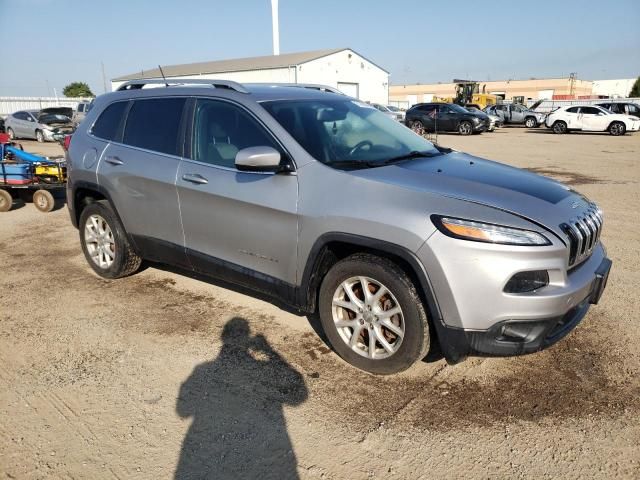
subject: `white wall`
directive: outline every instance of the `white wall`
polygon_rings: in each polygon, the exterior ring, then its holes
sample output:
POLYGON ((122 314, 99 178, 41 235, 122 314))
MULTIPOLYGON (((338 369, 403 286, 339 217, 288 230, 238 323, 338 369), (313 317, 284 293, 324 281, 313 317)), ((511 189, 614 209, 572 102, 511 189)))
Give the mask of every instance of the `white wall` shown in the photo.
MULTIPOLYGON (((235 72, 208 74, 198 75, 182 76, 179 78, 199 79, 203 80, 208 79, 221 79, 234 81, 242 83, 296 83, 295 78, 296 74, 295 67, 285 68, 258 70, 239 72, 235 72)), ((112 91, 117 90, 124 82, 119 82, 111 81, 112 91)))
POLYGON ((636 79, 632 77, 632 79, 599 80, 593 80, 593 89, 592 91, 594 95, 603 95, 613 97, 626 97, 629 93, 636 79))
POLYGON ((386 105, 389 99, 388 87, 389 79, 389 74, 351 50, 344 50, 303 64, 298 67, 298 83, 309 83, 322 84, 337 88, 337 83, 357 83, 359 94, 361 100, 379 103, 386 105))
MULTIPOLYGON (((296 67, 235 72, 189 76, 180 78, 207 79, 223 79, 237 81, 241 83, 303 83, 322 84, 337 88, 337 83, 358 83, 359 99, 384 104, 388 104, 388 73, 350 50, 345 50, 303 64, 296 67)), ((112 82, 112 90, 116 90, 123 82, 112 82)))

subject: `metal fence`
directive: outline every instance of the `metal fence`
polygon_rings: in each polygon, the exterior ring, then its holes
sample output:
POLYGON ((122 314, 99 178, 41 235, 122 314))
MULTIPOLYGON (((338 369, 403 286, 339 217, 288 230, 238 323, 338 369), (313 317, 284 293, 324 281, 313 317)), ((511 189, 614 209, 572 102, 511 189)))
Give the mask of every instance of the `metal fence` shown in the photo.
POLYGON ((37 110, 50 107, 70 107, 75 109, 80 101, 91 100, 88 98, 47 97, 0 97, 0 116, 5 117, 10 114, 20 110, 37 110))

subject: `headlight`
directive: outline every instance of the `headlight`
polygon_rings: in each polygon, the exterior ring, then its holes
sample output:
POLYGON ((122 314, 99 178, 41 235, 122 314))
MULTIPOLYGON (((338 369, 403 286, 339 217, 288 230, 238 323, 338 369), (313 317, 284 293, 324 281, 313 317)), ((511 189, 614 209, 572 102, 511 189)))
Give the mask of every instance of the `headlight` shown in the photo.
POLYGON ((433 215, 432 220, 438 229, 444 234, 451 237, 459 239, 499 244, 514 245, 543 246, 552 244, 547 238, 537 232, 510 227, 456 218, 433 215))

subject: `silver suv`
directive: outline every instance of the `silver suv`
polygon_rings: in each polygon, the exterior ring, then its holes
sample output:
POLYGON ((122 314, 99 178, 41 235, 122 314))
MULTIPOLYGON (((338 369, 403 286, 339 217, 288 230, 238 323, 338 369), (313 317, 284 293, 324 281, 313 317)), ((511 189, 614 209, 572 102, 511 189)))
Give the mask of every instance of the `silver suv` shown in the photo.
POLYGON ((118 91, 100 96, 69 143, 68 206, 87 261, 98 275, 113 279, 136 273, 145 259, 205 274, 270 296, 304 314, 317 313, 329 341, 336 352, 354 366, 378 374, 398 373, 424 357, 429 349, 439 350, 450 363, 471 355, 514 355, 538 351, 554 343, 574 328, 603 292, 611 264, 599 239, 604 220, 597 205, 558 182, 504 165, 436 146, 367 104, 346 96, 302 86, 242 85, 232 82, 182 80, 163 85, 141 81, 127 83, 118 91))

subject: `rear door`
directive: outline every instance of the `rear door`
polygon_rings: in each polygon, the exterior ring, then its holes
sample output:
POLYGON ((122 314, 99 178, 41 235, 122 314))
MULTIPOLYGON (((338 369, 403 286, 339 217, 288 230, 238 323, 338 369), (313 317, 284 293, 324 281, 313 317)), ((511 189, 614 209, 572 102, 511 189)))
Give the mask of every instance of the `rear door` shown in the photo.
POLYGON ((293 284, 296 280, 298 181, 295 175, 239 171, 235 167, 235 156, 243 147, 270 146, 285 154, 284 150, 258 118, 238 104, 223 99, 199 98, 194 103, 190 132, 189 158, 182 160, 177 177, 177 183, 187 250, 190 261, 196 270, 212 274, 231 270, 263 279, 270 277, 293 284))
POLYGON ((582 129, 582 115, 580 115, 580 107, 569 107, 565 112, 564 119, 566 121, 568 128, 573 129, 582 129))
POLYGON ((145 258, 187 267, 175 180, 182 154, 184 139, 183 112, 186 102, 185 97, 158 97, 139 99, 130 102, 123 130, 116 141, 110 142, 102 153, 98 167, 98 181, 109 193, 127 232, 132 236, 137 246, 145 258))

